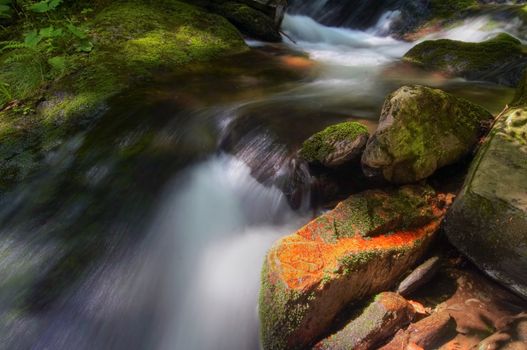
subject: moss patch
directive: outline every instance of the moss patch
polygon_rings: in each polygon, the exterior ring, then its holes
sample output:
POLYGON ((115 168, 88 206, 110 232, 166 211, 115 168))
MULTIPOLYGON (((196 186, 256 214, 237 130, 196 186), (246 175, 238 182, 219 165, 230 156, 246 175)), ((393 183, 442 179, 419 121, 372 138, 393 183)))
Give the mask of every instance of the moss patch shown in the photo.
POLYGON ((112 96, 150 77, 158 71, 173 71, 182 69, 190 62, 209 60, 217 56, 245 51, 246 46, 237 30, 224 18, 208 13, 189 4, 173 0, 151 1, 115 1, 101 7, 85 25, 95 49, 89 54, 77 53, 68 57, 70 70, 59 79, 50 83, 39 73, 39 65, 29 66, 24 70, 30 70, 26 78, 25 71, 6 65, 1 65, 0 78, 19 82, 15 90, 7 91, 9 100, 22 100, 19 105, 0 111, 0 189, 5 189, 24 178, 38 167, 40 160, 46 152, 74 133, 85 128, 105 110, 105 102, 112 96))
POLYGON ((443 71, 450 74, 466 77, 470 79, 475 78, 499 82, 511 81, 510 85, 514 85, 518 81, 517 70, 525 66, 527 59, 520 41, 510 35, 503 33, 491 39, 480 43, 472 43, 445 39, 430 41, 425 41, 417 45, 404 55, 404 60, 421 66, 426 69, 443 71), (501 77, 499 72, 493 75, 493 71, 500 67, 508 70, 500 73, 515 74, 511 77, 501 77))
POLYGON ((309 162, 318 162, 322 163, 329 154, 335 151, 334 143, 345 140, 354 140, 361 135, 370 136, 367 127, 357 122, 346 122, 327 127, 327 128, 322 131, 315 134, 304 142, 300 151, 300 156, 309 162))
POLYGON ((446 18, 451 16, 455 14, 460 11, 462 11, 474 6, 478 6, 478 2, 475 0, 431 0, 430 5, 433 17, 446 18))

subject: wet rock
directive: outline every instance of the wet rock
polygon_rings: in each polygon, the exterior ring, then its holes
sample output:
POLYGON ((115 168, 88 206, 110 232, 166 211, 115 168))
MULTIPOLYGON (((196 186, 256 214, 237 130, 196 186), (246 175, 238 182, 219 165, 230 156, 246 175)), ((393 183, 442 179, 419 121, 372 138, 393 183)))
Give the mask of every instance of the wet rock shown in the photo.
POLYGON ((457 349, 477 349, 477 345, 486 338, 510 324, 510 319, 516 317, 520 311, 527 309, 527 303, 508 290, 497 284, 474 267, 466 262, 457 262, 455 267, 449 267, 444 263, 434 279, 416 293, 412 297, 438 312, 447 312, 456 321, 456 332, 451 339, 447 338, 444 343, 430 349, 452 350, 457 349))
MULTIPOLYGON (((248 4, 243 1, 239 2, 234 2, 228 1, 213 5, 214 10, 229 20, 233 24, 243 33, 251 37, 271 42, 279 42, 282 40, 279 31, 281 20, 283 16, 283 9, 271 15, 263 12, 259 9, 255 8, 261 2, 254 0, 248 4)), ((262 2, 262 8, 265 9, 265 7, 262 2)))
POLYGON ((407 296, 431 280, 434 276, 438 270, 440 266, 440 259, 437 257, 432 257, 419 266, 409 275, 400 283, 396 292, 404 296, 407 296))
POLYGON ((395 183, 409 183, 418 181, 432 175, 437 169, 456 162, 469 153, 477 143, 481 134, 481 125, 493 119, 492 115, 481 107, 463 99, 455 97, 440 90, 417 85, 402 87, 387 97, 382 110, 379 126, 375 133, 369 140, 362 157, 362 162, 365 172, 371 174, 381 173, 386 180, 395 183))
POLYGON ((523 74, 521 79, 516 89, 515 95, 512 102, 511 103, 512 106, 518 106, 527 105, 527 69, 523 74))
POLYGON ((341 203, 333 210, 317 218, 293 234, 285 237, 275 243, 268 253, 263 267, 259 306, 261 325, 261 338, 264 349, 299 349, 310 345, 326 332, 337 314, 346 306, 367 296, 389 289, 399 277, 421 258, 435 235, 452 196, 437 195, 429 187, 407 186, 397 190, 385 191, 367 191, 350 197, 341 203))
POLYGON ((455 322, 451 316, 446 311, 434 313, 430 316, 423 319, 416 323, 412 324, 405 330, 399 331, 393 339, 387 344, 379 349, 382 350, 400 350, 407 349, 412 344, 416 345, 424 349, 433 349, 444 342, 447 339, 455 332, 455 322))
POLYGON ((444 72, 452 76, 458 76, 473 80, 482 80, 510 86, 516 86, 520 80, 521 74, 527 65, 527 56, 523 51, 521 41, 507 34, 503 33, 491 39, 480 43, 471 43, 446 39, 425 41, 417 45, 404 55, 404 60, 417 65, 425 69, 444 72))
POLYGON ((299 153, 301 157, 310 163, 321 164, 327 167, 332 168, 337 167, 358 158, 362 153, 365 147, 369 137, 369 133, 367 127, 357 122, 346 122, 330 126, 322 131, 315 134, 303 143, 299 153))
POLYGON ((509 109, 500 115, 486 140, 478 152, 473 162, 462 191, 449 213, 446 221, 445 230, 451 242, 480 268, 495 279, 527 298, 527 204, 527 107, 509 109))
POLYGON ((498 331, 485 339, 478 344, 477 349, 480 350, 523 350, 527 349, 527 313, 521 313, 521 314, 501 320, 503 323, 498 331))
POLYGON ((318 343, 313 349, 316 350, 344 350, 348 349, 361 350, 373 349, 377 345, 411 322, 415 316, 415 312, 413 308, 404 298, 397 294, 389 292, 385 292, 376 296, 374 300, 364 311, 360 316, 353 320, 340 331, 318 343))

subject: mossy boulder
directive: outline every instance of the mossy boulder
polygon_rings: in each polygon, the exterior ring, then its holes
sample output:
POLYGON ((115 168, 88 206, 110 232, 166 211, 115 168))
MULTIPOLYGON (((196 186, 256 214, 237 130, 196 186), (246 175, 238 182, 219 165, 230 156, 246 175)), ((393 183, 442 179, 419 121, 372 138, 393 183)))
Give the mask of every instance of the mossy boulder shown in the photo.
POLYGON ((222 3, 217 4, 213 7, 217 12, 226 18, 238 28, 243 33, 251 37, 271 42, 279 42, 282 40, 279 32, 280 22, 277 23, 274 18, 263 12, 244 3, 227 1, 222 3))
POLYGON ((346 122, 330 126, 312 136, 304 142, 300 150, 299 155, 305 160, 310 163, 321 164, 329 168, 337 167, 358 158, 362 153, 365 147, 369 137, 369 133, 367 127, 357 122, 346 122))
POLYGON ((458 98, 440 90, 416 85, 418 86, 404 86, 391 94, 386 98, 382 111, 379 125, 374 135, 370 138, 362 157, 362 162, 365 172, 369 174, 381 173, 387 181, 400 184, 415 182, 426 178, 442 167, 456 162, 471 152, 479 140, 483 124, 487 123, 493 118, 491 114, 481 107, 463 99, 458 98))
MULTIPOLYGON (((244 51, 247 47, 237 29, 223 17, 209 13, 192 5, 174 0, 141 1, 132 0, 126 1, 98 2, 94 12, 84 26, 94 46, 91 54, 76 52, 67 57, 68 68, 60 78, 50 82, 41 82, 23 90, 23 94, 13 90, 10 95, 22 106, 0 110, 0 191, 7 189, 36 171, 47 153, 61 145, 66 139, 90 126, 107 108, 107 100, 128 88, 145 81, 158 72, 178 72, 191 62, 209 60, 222 55, 232 54, 244 51)), ((15 76, 8 82, 10 86, 23 83, 32 76, 16 76, 17 72, 25 72, 1 63, 0 68, 0 80, 15 76)), ((9 60, 10 56, 5 54, 0 61, 9 60)), ((64 6, 65 13, 70 10, 64 6)), ((32 61, 24 64, 32 65, 32 61)))
POLYGON ((479 267, 495 279, 527 298, 527 121, 527 106, 511 108, 500 116, 475 158, 461 193, 448 214, 445 229, 450 240, 461 252, 465 254, 479 267))
POLYGON ((468 8, 476 6, 479 4, 477 0, 430 0, 429 3, 432 18, 446 18, 450 17, 460 11, 466 10, 468 8))
POLYGON ((519 83, 516 89, 515 95, 512 102, 511 103, 512 106, 516 106, 527 105, 527 69, 523 74, 519 83))
POLYGON ((368 191, 354 195, 337 205, 335 209, 317 218, 293 234, 285 237, 275 243, 268 253, 264 263, 259 303, 259 310, 261 325, 261 340, 264 349, 301 349, 314 344, 329 328, 337 315, 344 307, 365 297, 388 289, 411 267, 422 257, 438 229, 451 197, 435 194, 429 187, 408 186, 392 191, 368 191))
POLYGON ((398 330, 407 326, 415 318, 415 311, 412 305, 408 301, 398 294, 390 292, 383 292, 376 296, 371 304, 364 310, 362 314, 348 324, 341 330, 320 342, 312 350, 329 350, 342 349, 367 350, 376 348, 385 340, 395 334, 398 330))
POLYGON ((457 76, 473 80, 482 80, 510 86, 516 86, 520 80, 521 74, 527 65, 527 56, 520 41, 506 33, 502 33, 491 39, 480 43, 472 43, 446 39, 424 41, 414 47, 404 55, 404 60, 417 65, 427 70, 440 71, 452 76, 457 76))

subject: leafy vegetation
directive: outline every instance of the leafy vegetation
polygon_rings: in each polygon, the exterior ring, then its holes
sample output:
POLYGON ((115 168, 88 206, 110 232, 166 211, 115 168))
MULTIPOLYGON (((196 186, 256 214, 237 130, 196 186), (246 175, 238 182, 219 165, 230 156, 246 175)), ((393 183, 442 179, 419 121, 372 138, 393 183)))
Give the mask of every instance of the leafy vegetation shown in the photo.
POLYGON ((57 11, 63 0, 46 0, 37 2, 25 1, 0 0, 0 18, 11 19, 16 16, 24 20, 15 29, 21 28, 22 34, 20 39, 11 40, 0 42, 0 60, 2 64, 0 70, 0 107, 13 99, 23 99, 28 97, 45 82, 59 78, 75 67, 71 55, 80 52, 88 53, 93 49, 93 45, 78 18, 65 16, 57 11))
POLYGON ((243 51, 247 48, 238 31, 224 18, 206 12, 190 4, 175 0, 159 0, 141 1, 137 0, 47 1, 24 1, 8 3, 10 17, 1 20, 0 43, 0 191, 25 178, 37 170, 45 154, 60 145, 64 140, 93 122, 105 110, 108 99, 139 82, 143 82, 159 70, 176 72, 188 63, 243 51))

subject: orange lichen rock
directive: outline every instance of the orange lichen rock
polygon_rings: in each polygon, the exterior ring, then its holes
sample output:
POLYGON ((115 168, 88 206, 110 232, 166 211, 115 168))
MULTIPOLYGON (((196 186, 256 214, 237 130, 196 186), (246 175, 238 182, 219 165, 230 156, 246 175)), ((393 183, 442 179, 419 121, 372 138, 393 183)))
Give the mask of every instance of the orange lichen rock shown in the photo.
POLYGON ((333 210, 317 218, 295 233, 276 242, 267 255, 263 268, 259 310, 261 323, 261 338, 264 349, 300 349, 310 345, 325 332, 338 312, 351 303, 364 297, 387 289, 422 257, 435 234, 452 199, 451 195, 437 195, 430 187, 416 186, 406 186, 396 190, 386 191, 368 191, 354 195, 342 202, 333 210))

